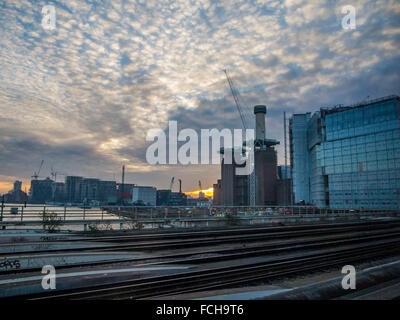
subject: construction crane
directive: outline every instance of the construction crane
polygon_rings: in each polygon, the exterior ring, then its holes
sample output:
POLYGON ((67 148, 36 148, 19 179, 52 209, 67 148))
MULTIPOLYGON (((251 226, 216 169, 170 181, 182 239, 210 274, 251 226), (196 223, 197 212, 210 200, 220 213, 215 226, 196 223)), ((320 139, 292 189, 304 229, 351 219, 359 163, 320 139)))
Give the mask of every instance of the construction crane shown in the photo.
POLYGON ((51 168, 50 174, 52 178, 52 181, 53 179, 56 183, 57 172, 54 171, 53 166, 51 168))
POLYGON ((244 106, 242 106, 243 100, 242 103, 239 101, 244 99, 242 99, 239 92, 236 88, 231 77, 230 77, 228 72, 227 69, 223 70, 225 74, 233 97, 238 111, 241 119, 242 124, 245 129, 249 128, 253 128, 253 116, 251 111, 248 107, 244 106))
POLYGON ((50 173, 53 181, 54 179, 54 182, 57 182, 57 175, 61 175, 66 176, 68 175, 65 173, 58 172, 53 169, 53 167, 51 167, 51 171, 50 173))
POLYGON ((175 179, 175 177, 172 177, 171 180, 170 184, 169 189, 167 200, 167 201, 166 205, 168 206, 169 204, 172 191, 175 179))
POLYGON ((41 160, 41 163, 38 171, 36 172, 34 172, 33 176, 30 176, 34 179, 37 180, 38 176, 39 178, 40 176, 39 177, 40 171, 43 165, 44 161, 45 160, 41 160))
MULTIPOLYGON (((242 122, 243 129, 246 130, 247 128, 246 121, 245 117, 249 118, 250 117, 249 112, 246 112, 246 109, 243 108, 240 103, 239 98, 239 94, 237 90, 236 90, 232 80, 229 75, 226 69, 224 70, 231 92, 233 97, 238 111, 242 122)), ((249 181, 249 202, 251 206, 255 206, 255 173, 253 169, 250 174, 249 181)), ((250 147, 253 149, 254 145, 250 147)), ((250 143, 254 144, 254 141, 250 143)), ((250 159, 247 160, 251 161, 250 159)))
POLYGON ((125 202, 124 196, 125 198, 125 192, 124 194, 125 190, 125 165, 123 165, 122 168, 121 186, 120 197, 120 202, 123 206, 125 202))

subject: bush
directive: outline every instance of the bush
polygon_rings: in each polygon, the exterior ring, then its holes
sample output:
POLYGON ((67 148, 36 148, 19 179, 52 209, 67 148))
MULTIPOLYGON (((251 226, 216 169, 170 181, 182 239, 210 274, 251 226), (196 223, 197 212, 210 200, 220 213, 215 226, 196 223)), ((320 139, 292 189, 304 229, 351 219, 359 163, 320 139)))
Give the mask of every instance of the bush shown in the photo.
POLYGON ((57 217, 57 213, 50 211, 46 212, 44 208, 42 215, 42 217, 43 229, 50 233, 58 232, 62 223, 61 217, 57 217))

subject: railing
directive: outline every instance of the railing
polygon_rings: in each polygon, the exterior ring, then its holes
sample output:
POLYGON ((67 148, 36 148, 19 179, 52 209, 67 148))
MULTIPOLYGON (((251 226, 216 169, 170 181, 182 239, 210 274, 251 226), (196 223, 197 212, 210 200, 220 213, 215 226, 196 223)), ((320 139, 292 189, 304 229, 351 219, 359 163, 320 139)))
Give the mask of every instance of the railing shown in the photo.
POLYGON ((62 206, 46 205, 30 205, 0 204, 1 208, 0 222, 7 219, 27 221, 33 218, 42 218, 45 213, 54 213, 64 221, 78 219, 84 220, 97 219, 103 220, 128 218, 126 219, 151 218, 182 217, 203 217, 207 216, 232 215, 244 216, 271 215, 325 214, 354 214, 399 213, 400 210, 384 210, 386 209, 372 210, 334 209, 324 208, 318 208, 310 206, 212 206, 208 208, 181 206, 113 206, 91 207, 62 206))
POLYGON ((45 225, 54 223, 65 226, 82 225, 85 230, 99 224, 108 224, 119 225, 119 229, 123 229, 123 225, 132 224, 137 224, 156 226, 180 223, 186 226, 211 222, 218 223, 225 222, 229 224, 247 221, 247 223, 286 221, 302 219, 306 221, 324 218, 350 217, 361 218, 379 216, 400 216, 400 210, 350 210, 317 208, 309 206, 212 206, 208 208, 175 206, 168 207, 162 206, 123 206, 83 207, 43 205, 25 205, 1 204, 0 226, 4 229, 8 226, 42 226, 45 230, 45 225))

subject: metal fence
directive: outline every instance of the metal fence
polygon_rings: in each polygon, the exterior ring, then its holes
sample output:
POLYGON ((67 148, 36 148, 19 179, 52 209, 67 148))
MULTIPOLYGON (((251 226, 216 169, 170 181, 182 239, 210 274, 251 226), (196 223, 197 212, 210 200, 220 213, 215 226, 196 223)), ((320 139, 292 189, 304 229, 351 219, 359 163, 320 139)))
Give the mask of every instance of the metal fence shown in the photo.
POLYGON ((0 222, 12 221, 17 222, 42 221, 45 216, 49 214, 54 214, 60 220, 64 221, 109 220, 129 220, 179 218, 198 218, 236 216, 240 217, 275 216, 319 215, 374 214, 380 214, 385 215, 398 214, 400 210, 352 210, 319 208, 308 206, 226 206, 197 207, 175 206, 168 207, 162 206, 113 206, 91 207, 64 206, 46 205, 25 205, 1 204, 0 222))

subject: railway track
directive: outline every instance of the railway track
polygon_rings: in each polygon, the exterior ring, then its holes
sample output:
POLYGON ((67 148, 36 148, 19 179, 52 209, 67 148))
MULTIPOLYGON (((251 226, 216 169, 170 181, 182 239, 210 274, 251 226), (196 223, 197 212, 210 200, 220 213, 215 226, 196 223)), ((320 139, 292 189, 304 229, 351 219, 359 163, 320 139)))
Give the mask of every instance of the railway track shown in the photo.
MULTIPOLYGON (((367 239, 388 239, 399 235, 399 230, 395 228, 390 229, 376 230, 365 232, 356 232, 340 234, 335 234, 330 236, 326 235, 323 237, 313 237, 305 239, 298 239, 268 243, 262 243, 244 247, 221 249, 204 250, 200 252, 192 252, 174 253, 166 255, 157 255, 150 257, 127 259, 118 259, 107 261, 99 261, 67 265, 58 267, 59 270, 80 267, 89 267, 122 263, 129 263, 149 266, 163 264, 197 264, 211 262, 230 260, 236 258, 241 259, 266 255, 276 254, 280 254, 297 250, 309 250, 321 246, 329 247, 347 243, 360 243, 367 239)), ((25 273, 41 269, 39 268, 27 268, 19 271, 19 273, 25 273)), ((8 270, 0 272, 0 274, 13 274, 16 270, 8 270)))
MULTIPOLYGON (((363 231, 382 229, 390 229, 394 227, 400 227, 400 221, 396 220, 392 221, 384 221, 374 224, 370 222, 362 223, 345 223, 322 225, 309 225, 281 227, 262 227, 246 228, 227 230, 216 230, 188 233, 158 234, 131 236, 123 236, 91 238, 87 239, 87 241, 101 242, 106 244, 102 246, 77 248, 46 248, 18 251, 19 244, 15 245, 9 252, 5 251, 0 252, 0 256, 7 256, 12 257, 18 255, 69 252, 98 252, 133 251, 153 251, 157 250, 200 247, 209 245, 228 244, 246 242, 244 243, 280 239, 284 239, 324 235, 338 234, 346 232, 363 231), (114 242, 127 242, 123 244, 111 244, 114 242), (143 241, 143 239, 158 239, 150 241, 143 241), (182 235, 182 239, 178 238, 182 235)), ((34 242, 29 244, 33 246, 36 244, 42 244, 51 245, 51 242, 46 241, 38 243, 34 242)), ((67 242, 57 240, 53 243, 67 242)))
POLYGON ((326 268, 375 258, 399 252, 399 240, 395 241, 389 240, 385 243, 373 244, 343 249, 333 249, 319 253, 311 253, 295 257, 289 256, 265 263, 247 264, 236 267, 226 267, 162 276, 148 278, 132 281, 127 281, 105 286, 97 286, 66 291, 53 294, 43 294, 28 296, 22 298, 35 300, 48 299, 135 299, 152 298, 206 290, 247 283, 262 280, 270 280, 290 275, 319 270, 326 268))
POLYGON ((214 288, 225 288, 230 286, 274 279, 290 275, 321 270, 335 266, 388 256, 400 252, 400 231, 396 224, 389 233, 384 230, 375 230, 367 232, 363 235, 354 233, 334 239, 325 239, 315 240, 298 244, 294 243, 284 246, 258 248, 253 250, 249 248, 219 256, 212 257, 186 258, 173 260, 174 264, 183 263, 205 263, 205 269, 185 271, 173 274, 148 277, 104 285, 99 285, 56 292, 44 293, 21 297, 25 299, 136 299, 150 298, 206 290, 214 288), (252 262, 247 262, 245 258, 262 257, 264 261, 252 262), (211 266, 214 261, 228 261, 224 266, 211 266))

